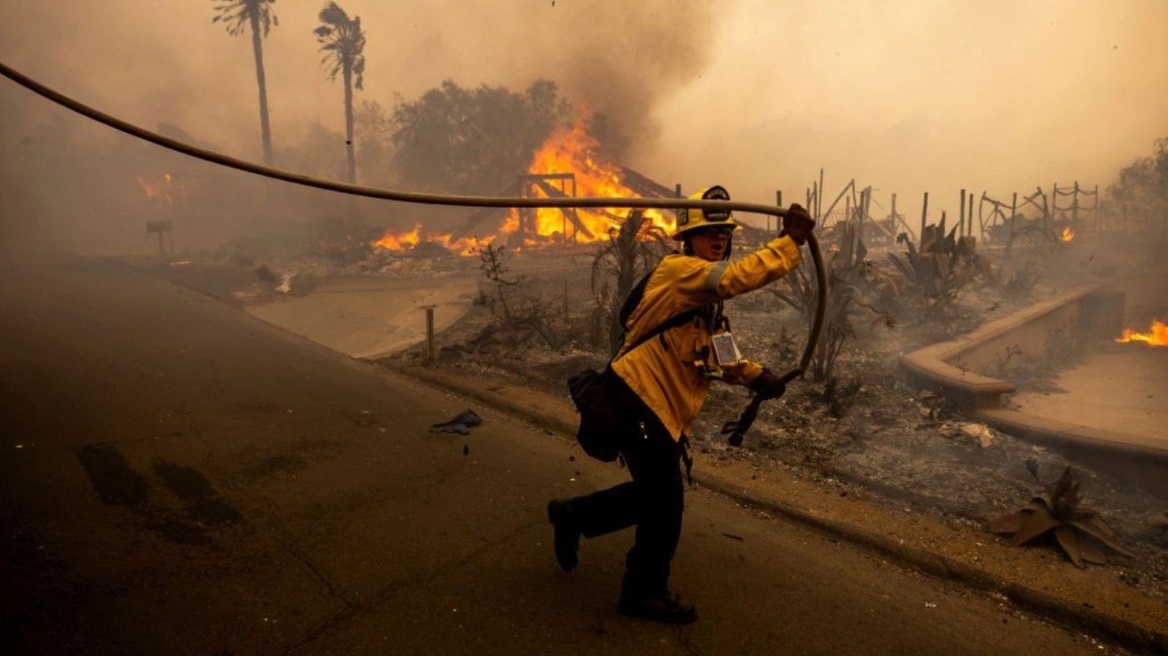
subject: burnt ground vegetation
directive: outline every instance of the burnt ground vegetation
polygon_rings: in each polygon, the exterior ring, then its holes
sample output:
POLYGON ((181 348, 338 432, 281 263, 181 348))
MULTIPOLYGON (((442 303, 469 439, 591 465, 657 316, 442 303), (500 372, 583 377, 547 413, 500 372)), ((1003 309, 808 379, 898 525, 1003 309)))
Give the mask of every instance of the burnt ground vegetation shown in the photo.
MULTIPOLYGON (((1084 504, 1114 532, 1114 540, 1132 555, 1110 553, 1108 567, 1120 581, 1158 599, 1168 599, 1168 489, 1158 464, 1079 453, 1038 444, 973 421, 951 400, 908 379, 898 362, 902 353, 952 338, 1081 285, 1139 272, 1151 285, 1168 274, 1158 256, 1165 240, 1156 234, 1087 234, 1069 244, 1045 239, 1025 247, 984 246, 938 234, 933 245, 891 242, 866 250, 841 229, 820 235, 832 285, 823 339, 808 372, 780 400, 764 403, 742 447, 728 447, 721 425, 737 417, 751 398, 744 389, 715 385, 691 433, 697 468, 725 463, 796 477, 842 496, 866 499, 932 516, 994 540, 1010 541, 989 532, 993 520, 1026 508, 1035 497, 1049 497, 1069 466, 1084 504)), ((338 275, 429 277, 456 274, 477 276, 480 287, 471 310, 436 338, 433 365, 464 380, 505 378, 535 392, 566 398, 566 379, 584 367, 603 367, 611 350, 610 334, 605 329, 623 289, 636 278, 620 275, 622 257, 643 272, 645 257, 664 253, 669 241, 625 242, 616 232, 610 242, 567 249, 545 248, 520 252, 496 247, 462 258, 434 245, 421 244, 409 253, 389 253, 358 237, 339 242, 314 234, 289 239, 291 246, 268 240, 240 242, 196 257, 194 267, 168 267, 170 276, 195 275, 227 299, 246 305, 312 292, 316 280, 338 275)), ((809 265, 776 284, 726 302, 734 334, 746 356, 782 372, 795 367, 804 348, 813 291, 809 265)), ((1041 354, 1007 348, 983 374, 1010 379, 1021 391, 1059 393, 1058 376, 1090 349, 1117 347, 1089 340, 1070 325, 1052 331, 1041 354)), ((428 360, 421 343, 389 357, 405 365, 428 360)), ((760 244, 764 236, 746 231, 751 240, 736 245, 738 255, 760 244)), ((1074 568, 1070 560, 1052 549, 1061 567, 1074 568)))
MULTIPOLYGON (((1133 557, 1111 553, 1110 563, 1122 581, 1158 598, 1168 598, 1168 533, 1164 528, 1168 491, 1154 465, 1072 452, 1033 443, 970 420, 954 402, 907 379, 899 364, 900 354, 956 336, 1076 286, 1117 276, 1151 261, 1127 248, 1127 237, 1096 235, 1096 246, 1051 244, 1010 252, 953 242, 927 252, 903 242, 875 252, 823 240, 834 291, 823 338, 810 371, 790 386, 782 399, 764 404, 742 448, 729 447, 719 429, 744 409, 750 395, 743 389, 716 384, 691 436, 699 469, 703 460, 736 460, 814 481, 844 494, 863 495, 988 531, 992 519, 1023 509, 1033 498, 1048 496, 1069 466, 1085 500, 1133 557)), ((592 263, 609 251, 602 245, 590 251, 518 254, 501 252, 482 257, 482 290, 471 312, 437 338, 436 364, 464 375, 501 374, 547 393, 566 395, 565 380, 582 367, 602 367, 610 354, 607 335, 595 331, 594 310, 607 296, 597 294, 592 263)), ((804 347, 808 325, 807 272, 726 302, 733 330, 746 356, 778 370, 794 368, 804 347)), ((1042 354, 1007 349, 987 376, 1008 373, 1020 390, 1058 393, 1057 376, 1094 345, 1068 325, 1052 333, 1042 354)), ((397 354, 397 360, 416 363, 426 356, 416 347, 397 354)))

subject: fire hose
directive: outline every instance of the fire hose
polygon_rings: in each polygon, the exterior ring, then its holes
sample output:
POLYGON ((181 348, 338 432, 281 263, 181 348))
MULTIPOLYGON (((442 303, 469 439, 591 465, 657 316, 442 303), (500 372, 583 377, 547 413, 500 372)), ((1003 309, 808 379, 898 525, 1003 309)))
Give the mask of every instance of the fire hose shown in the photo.
MULTIPOLYGON (((0 74, 31 91, 78 114, 132 136, 165 148, 218 165, 294 184, 358 196, 418 204, 475 207, 528 208, 611 208, 732 210, 781 217, 787 213, 783 207, 734 201, 673 198, 568 197, 558 198, 483 197, 426 193, 381 189, 319 179, 254 163, 193 146, 144 129, 111 116, 56 91, 24 75, 0 62, 0 74)), ((814 263, 817 286, 816 307, 804 352, 798 366, 780 377, 784 384, 800 377, 809 366, 821 333, 824 320, 827 290, 825 267, 817 240, 814 235, 808 235, 807 244, 814 263)), ((738 447, 755 419, 764 396, 756 394, 737 421, 727 422, 722 433, 732 433, 728 443, 738 447)))

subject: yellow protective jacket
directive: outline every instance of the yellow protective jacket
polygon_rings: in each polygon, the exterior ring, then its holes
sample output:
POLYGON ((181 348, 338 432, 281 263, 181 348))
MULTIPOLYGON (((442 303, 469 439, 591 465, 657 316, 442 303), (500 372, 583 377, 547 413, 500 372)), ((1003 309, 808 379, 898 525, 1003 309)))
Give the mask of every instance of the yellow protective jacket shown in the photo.
MULTIPOLYGON (((664 257, 647 282, 642 299, 630 316, 624 342, 611 367, 656 415, 675 440, 679 440, 698 414, 708 392, 710 380, 703 372, 703 366, 715 366, 711 343, 714 328, 712 312, 670 329, 631 350, 630 346, 673 316, 760 288, 792 271, 800 262, 800 248, 788 237, 779 237, 771 241, 759 250, 733 261, 711 262, 694 256, 675 254, 664 257)), ((762 373, 762 365, 743 360, 739 365, 723 368, 725 382, 747 386, 762 373)))

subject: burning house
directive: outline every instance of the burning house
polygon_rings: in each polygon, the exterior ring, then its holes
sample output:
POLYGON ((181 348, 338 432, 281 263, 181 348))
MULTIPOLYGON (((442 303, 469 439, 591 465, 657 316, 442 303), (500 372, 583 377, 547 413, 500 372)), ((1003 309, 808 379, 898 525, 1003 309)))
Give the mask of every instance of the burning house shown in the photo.
MULTIPOLYGON (((373 245, 394 253, 407 254, 423 243, 437 244, 454 253, 465 256, 473 254, 477 248, 489 244, 505 244, 512 248, 531 249, 589 244, 607 238, 611 229, 619 225, 628 211, 597 208, 486 208, 471 213, 460 228, 445 234, 428 233, 420 224, 405 232, 386 231, 373 245)), ((633 170, 602 157, 599 141, 588 133, 586 117, 580 117, 571 125, 555 131, 534 154, 526 171, 518 174, 514 183, 500 192, 498 196, 532 198, 611 197, 671 198, 679 195, 679 189, 666 187, 633 170)), ((645 213, 655 225, 668 232, 674 228, 677 219, 672 211, 650 209, 645 213)))

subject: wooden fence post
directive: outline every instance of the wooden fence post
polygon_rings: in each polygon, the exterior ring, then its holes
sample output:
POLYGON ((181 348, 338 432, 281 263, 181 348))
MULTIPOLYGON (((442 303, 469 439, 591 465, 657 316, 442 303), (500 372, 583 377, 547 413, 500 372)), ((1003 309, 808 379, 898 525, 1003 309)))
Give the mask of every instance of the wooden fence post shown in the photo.
POLYGON ((824 185, 824 169, 821 167, 817 192, 816 197, 816 216, 821 217, 822 205, 821 207, 824 185))
POLYGON ((861 191, 861 195, 859 201, 857 210, 856 237, 857 244, 863 243, 863 238, 864 224, 866 217, 870 195, 870 186, 861 191))
POLYGON ((426 315, 426 335, 427 343, 426 358, 427 362, 434 362, 435 358, 434 335, 434 312, 435 306, 430 305, 424 307, 426 315))
POLYGON ((1072 225, 1077 229, 1079 229, 1078 217, 1079 201, 1079 185, 1078 181, 1075 181, 1073 187, 1072 205, 1071 209, 1072 213, 1072 225))
POLYGON ((1017 192, 1014 192, 1011 207, 1010 223, 1008 244, 1012 246, 1014 235, 1015 221, 1015 217, 1017 213, 1017 192))
MULTIPOLYGON (((968 221, 969 219, 967 236, 973 236, 973 210, 974 198, 971 191, 968 198, 968 221)), ((980 231, 980 225, 979 227, 979 233, 980 231)))
POLYGON ((921 219, 921 229, 919 238, 920 242, 919 246, 923 246, 926 226, 927 226, 928 197, 929 195, 926 190, 923 195, 923 205, 921 219))
POLYGON ((966 228, 965 227, 966 188, 960 189, 960 209, 958 229, 957 234, 959 238, 965 235, 966 228))
MULTIPOLYGON (((776 190, 776 207, 783 207, 782 192, 781 190, 776 190)), ((774 233, 777 235, 780 230, 781 221, 779 217, 775 217, 775 228, 774 233)), ((767 219, 768 232, 767 236, 770 237, 770 229, 769 229, 771 217, 768 214, 767 219)))
POLYGON ((893 238, 895 238, 898 228, 898 223, 896 210, 897 196, 894 192, 891 196, 891 216, 890 223, 893 233, 893 238))

